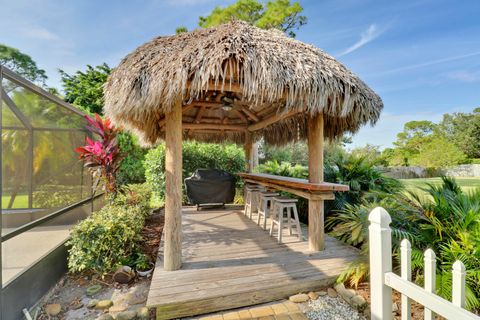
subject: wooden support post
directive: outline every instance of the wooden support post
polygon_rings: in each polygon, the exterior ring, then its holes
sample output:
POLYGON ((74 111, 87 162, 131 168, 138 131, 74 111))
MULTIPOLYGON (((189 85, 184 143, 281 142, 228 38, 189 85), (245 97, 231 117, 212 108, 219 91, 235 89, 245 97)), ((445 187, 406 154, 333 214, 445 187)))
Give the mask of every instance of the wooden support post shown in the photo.
POLYGON ((180 101, 171 112, 165 114, 165 124, 166 128, 165 137, 165 146, 166 150, 165 159, 166 182, 165 203, 164 252, 164 269, 168 271, 178 270, 181 266, 182 254, 182 218, 181 214, 182 208, 182 105, 180 101))
POLYGON ((244 145, 246 164, 246 172, 252 172, 253 166, 253 158, 252 160, 253 154, 253 143, 252 134, 249 132, 245 132, 245 145, 244 145))
MULTIPOLYGON (((324 129, 323 120, 323 114, 319 114, 309 118, 308 129, 308 141, 309 163, 309 182, 316 183, 323 182, 323 133, 324 129)), ((309 249, 313 251, 320 251, 324 250, 324 200, 309 200, 308 227, 309 249)))

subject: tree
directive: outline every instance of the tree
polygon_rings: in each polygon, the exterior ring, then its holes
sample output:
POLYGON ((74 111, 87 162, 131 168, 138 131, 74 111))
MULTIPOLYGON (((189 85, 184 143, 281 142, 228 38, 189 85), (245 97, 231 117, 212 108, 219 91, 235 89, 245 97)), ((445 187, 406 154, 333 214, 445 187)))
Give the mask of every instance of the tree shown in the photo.
POLYGON ((451 141, 469 157, 472 158, 480 158, 480 108, 475 108, 472 113, 461 113, 445 114, 440 125, 446 137, 451 141))
POLYGON ((67 74, 64 70, 60 70, 62 84, 65 94, 64 100, 69 103, 73 104, 88 112, 102 114, 104 101, 103 92, 103 86, 112 69, 105 63, 104 64, 94 67, 87 65, 87 70, 83 72, 79 71, 72 75, 67 74))
POLYGON ((443 168, 453 166, 465 162, 466 158, 465 154, 453 143, 443 136, 439 135, 435 135, 429 142, 422 146, 420 152, 411 159, 411 164, 422 166, 428 168, 443 168))
POLYGON ((3 44, 0 44, 0 64, 4 66, 17 73, 25 78, 42 86, 45 86, 45 82, 48 78, 45 71, 39 68, 34 60, 30 56, 19 51, 18 49, 7 46, 3 44))
POLYGON ((404 130, 397 134, 397 140, 393 143, 395 147, 395 152, 389 155, 392 157, 388 160, 394 165, 402 165, 406 166, 410 165, 411 158, 417 155, 425 144, 431 141, 433 135, 437 129, 437 125, 429 121, 409 121, 404 126, 404 130))
POLYGON ((307 20, 306 16, 301 15, 303 9, 298 2, 290 3, 290 0, 271 0, 264 4, 256 0, 240 0, 228 6, 224 7, 217 6, 208 16, 199 16, 199 27, 206 28, 229 22, 232 18, 244 21, 250 24, 263 29, 278 29, 286 33, 291 37, 295 37, 295 30, 306 24, 307 20))

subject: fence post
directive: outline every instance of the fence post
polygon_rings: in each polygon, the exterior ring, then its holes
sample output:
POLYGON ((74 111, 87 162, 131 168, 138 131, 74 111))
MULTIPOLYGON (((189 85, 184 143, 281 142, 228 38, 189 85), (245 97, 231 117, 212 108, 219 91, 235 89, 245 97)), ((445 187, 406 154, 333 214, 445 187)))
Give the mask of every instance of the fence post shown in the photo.
MULTIPOLYGON (((403 280, 411 281, 411 244, 407 239, 403 239, 400 246, 401 256, 401 276, 403 280)), ((401 294, 401 316, 402 320, 411 320, 411 302, 409 298, 405 294, 401 294)))
MULTIPOLYGON (((424 253, 424 287, 427 292, 435 293, 436 281, 436 255, 432 249, 427 249, 424 253)), ((426 307, 424 309, 424 320, 434 320, 434 313, 426 307)))
POLYGON ((391 219, 387 211, 380 207, 376 207, 369 215, 370 226, 369 227, 369 243, 370 265, 371 314, 371 320, 383 320, 392 319, 392 289, 384 284, 384 273, 392 271, 392 258, 391 231, 390 227, 391 219))
POLYGON ((464 265, 461 261, 457 260, 452 267, 452 303, 457 306, 464 308, 465 306, 465 289, 466 273, 466 269, 464 265))

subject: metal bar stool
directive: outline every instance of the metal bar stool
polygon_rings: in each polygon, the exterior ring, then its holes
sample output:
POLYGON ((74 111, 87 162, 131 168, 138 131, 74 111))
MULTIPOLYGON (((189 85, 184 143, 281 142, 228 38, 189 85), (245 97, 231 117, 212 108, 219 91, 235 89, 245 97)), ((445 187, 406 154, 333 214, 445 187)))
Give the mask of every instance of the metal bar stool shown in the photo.
POLYGON ((277 225, 278 229, 277 237, 280 244, 282 241, 282 231, 284 227, 284 221, 286 224, 286 226, 289 230, 289 234, 292 235, 292 221, 296 228, 297 234, 300 241, 303 241, 303 236, 299 220, 298 213, 296 205, 297 199, 288 198, 284 197, 275 197, 273 201, 273 205, 271 219, 270 231, 270 235, 273 235, 275 225, 277 225), (291 217, 293 212, 293 218, 291 217))
POLYGON ((260 193, 260 197, 258 209, 257 221, 257 225, 260 225, 260 222, 263 217, 263 229, 266 229, 267 220, 269 216, 270 210, 272 209, 273 201, 275 197, 279 196, 279 194, 275 192, 265 191, 267 192, 262 192, 260 193))
POLYGON ((257 193, 262 192, 260 191, 265 191, 264 187, 263 187, 259 185, 248 185, 244 188, 246 189, 245 206, 244 214, 250 217, 251 219, 252 215, 252 212, 257 210, 258 204, 258 198, 257 193))

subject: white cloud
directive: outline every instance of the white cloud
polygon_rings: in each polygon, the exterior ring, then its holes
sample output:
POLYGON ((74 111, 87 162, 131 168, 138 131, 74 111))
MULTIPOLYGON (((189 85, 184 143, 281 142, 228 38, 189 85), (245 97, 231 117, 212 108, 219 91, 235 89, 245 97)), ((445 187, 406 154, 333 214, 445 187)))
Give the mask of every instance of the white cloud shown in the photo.
POLYGON ((56 41, 58 41, 62 39, 56 34, 52 32, 45 28, 37 26, 31 26, 23 30, 23 34, 28 37, 41 40, 56 41))
POLYGON ((342 52, 339 56, 342 56, 350 53, 353 52, 374 40, 384 32, 384 30, 380 30, 377 26, 376 24, 371 24, 365 31, 361 33, 360 38, 358 41, 348 48, 342 52))
POLYGON ((448 74, 447 73, 447 77, 451 79, 456 80, 463 82, 473 82, 480 81, 480 71, 474 72, 464 70, 460 70, 458 71, 452 72, 448 74))

